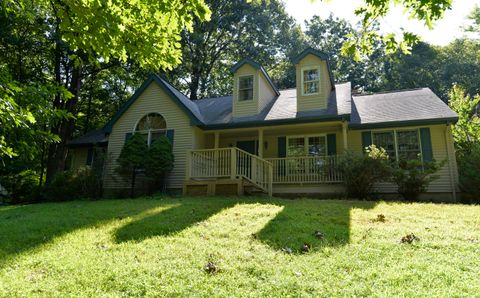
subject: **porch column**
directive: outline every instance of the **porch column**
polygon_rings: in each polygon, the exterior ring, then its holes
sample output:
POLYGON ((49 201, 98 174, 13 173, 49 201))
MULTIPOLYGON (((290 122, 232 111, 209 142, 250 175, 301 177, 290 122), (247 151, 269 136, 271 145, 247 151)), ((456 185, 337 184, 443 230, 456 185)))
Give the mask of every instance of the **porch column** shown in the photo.
POLYGON ((344 150, 347 150, 348 148, 348 142, 347 131, 347 127, 348 125, 346 121, 343 121, 342 124, 342 130, 343 140, 344 150))
POLYGON ((263 139, 263 129, 259 129, 258 133, 258 156, 261 158, 263 158, 264 140, 263 139))
POLYGON ((214 147, 215 149, 219 148, 219 132, 217 131, 215 132, 214 133, 214 147))

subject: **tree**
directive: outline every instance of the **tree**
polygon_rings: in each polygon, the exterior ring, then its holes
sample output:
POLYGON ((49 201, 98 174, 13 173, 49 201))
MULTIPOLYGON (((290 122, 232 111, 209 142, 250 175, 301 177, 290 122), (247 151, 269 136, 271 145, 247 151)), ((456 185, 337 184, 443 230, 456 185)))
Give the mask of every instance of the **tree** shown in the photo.
POLYGON ((204 22, 199 18, 194 19, 193 31, 184 31, 182 35, 183 57, 183 63, 167 75, 171 81, 175 81, 177 86, 188 94, 192 100, 210 96, 230 94, 232 85, 229 69, 234 63, 245 57, 252 58, 268 69, 290 57, 292 48, 301 48, 301 43, 285 42, 285 37, 302 38, 301 34, 289 34, 292 30, 297 33, 301 33, 294 21, 286 12, 283 3, 278 0, 264 1, 260 3, 248 3, 243 0, 207 0, 212 12, 210 21, 204 22))
POLYGON ((161 136, 153 142, 150 147, 147 154, 146 159, 145 173, 153 182, 155 187, 160 186, 160 190, 164 190, 165 186, 165 179, 167 174, 173 169, 174 161, 174 156, 172 152, 172 146, 169 141, 165 136, 161 136))
POLYGON ((449 96, 449 106, 458 114, 459 118, 458 122, 452 126, 452 133, 455 143, 457 149, 457 153, 460 157, 469 155, 472 149, 475 144, 480 144, 480 119, 477 108, 480 103, 480 95, 473 96, 473 98, 466 94, 463 88, 459 86, 454 86, 451 90, 449 96))
POLYGON ((45 79, 59 87, 63 86, 68 91, 69 95, 59 92, 52 96, 52 110, 64 110, 72 116, 49 123, 49 131, 61 138, 59 142, 50 144, 48 151, 47 180, 51 180, 56 172, 64 169, 67 150, 66 144, 75 130, 75 117, 77 117, 77 104, 82 101, 81 94, 82 83, 92 73, 109 67, 117 61, 126 62, 131 59, 144 69, 170 69, 181 61, 180 34, 185 28, 191 31, 194 17, 201 21, 209 19, 210 11, 202 0, 171 1, 167 5, 163 2, 153 0, 131 1, 100 1, 52 0, 6 0, 1 3, 1 14, 28 23, 41 22, 44 26, 36 28, 35 37, 47 41, 51 51, 41 51, 48 65, 40 73, 47 69, 51 76, 45 79))
POLYGON ((341 49, 348 40, 348 34, 359 34, 359 30, 355 28, 346 20, 335 17, 331 14, 326 20, 318 16, 313 16, 310 20, 305 22, 307 42, 310 46, 326 53, 329 55, 329 62, 335 81, 339 82, 350 81, 354 87, 360 87, 364 90, 371 91, 377 90, 383 76, 382 62, 386 59, 381 41, 375 44, 375 50, 361 61, 355 61, 354 57, 341 55, 341 49))
POLYGON ((127 140, 117 160, 118 166, 116 170, 120 174, 130 180, 131 185, 130 190, 130 197, 133 197, 135 188, 136 178, 139 171, 145 169, 147 152, 148 152, 148 147, 143 136, 140 134, 134 134, 131 138, 127 140))

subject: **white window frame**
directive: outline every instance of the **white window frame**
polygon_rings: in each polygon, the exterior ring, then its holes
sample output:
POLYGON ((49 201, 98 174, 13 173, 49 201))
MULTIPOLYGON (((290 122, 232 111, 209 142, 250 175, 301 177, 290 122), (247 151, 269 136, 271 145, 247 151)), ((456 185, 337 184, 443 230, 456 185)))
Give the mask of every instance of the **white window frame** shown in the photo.
MULTIPOLYGON (((328 141, 327 134, 325 133, 323 134, 316 134, 296 135, 291 135, 287 136, 286 145, 286 153, 287 157, 294 157, 289 155, 289 141, 290 139, 294 139, 303 138, 305 147, 304 150, 304 155, 302 156, 306 157, 310 156, 308 150, 309 149, 308 138, 313 137, 324 137, 325 141, 325 144, 326 148, 324 157, 328 156, 328 141)), ((296 156, 299 157, 301 156, 296 156)))
POLYGON ((309 96, 318 95, 320 92, 321 73, 321 69, 320 66, 307 66, 301 68, 301 75, 300 73, 301 79, 301 84, 302 96, 309 96), (305 81, 304 78, 304 72, 308 70, 317 70, 318 72, 318 91, 315 93, 305 93, 305 89, 304 87, 305 83, 312 82, 316 82, 313 80, 305 81))
POLYGON ((388 132, 393 132, 394 136, 394 140, 395 156, 397 164, 399 160, 399 152, 398 147, 397 132, 408 131, 416 131, 419 144, 419 148, 421 160, 423 164, 424 160, 422 148, 422 142, 420 132, 420 128, 413 128, 409 129, 407 128, 403 128, 401 129, 386 129, 372 130, 371 132, 371 136, 372 144, 376 144, 374 142, 374 138, 373 134, 375 133, 388 132))
POLYGON ((246 74, 238 77, 237 82, 237 101, 240 102, 249 102, 254 101, 255 97, 255 93, 254 95, 255 89, 255 75, 253 74, 246 74), (242 78, 246 78, 247 77, 252 77, 252 98, 250 99, 241 99, 240 96, 240 91, 243 90, 248 90, 251 88, 245 89, 240 89, 240 81, 242 78))

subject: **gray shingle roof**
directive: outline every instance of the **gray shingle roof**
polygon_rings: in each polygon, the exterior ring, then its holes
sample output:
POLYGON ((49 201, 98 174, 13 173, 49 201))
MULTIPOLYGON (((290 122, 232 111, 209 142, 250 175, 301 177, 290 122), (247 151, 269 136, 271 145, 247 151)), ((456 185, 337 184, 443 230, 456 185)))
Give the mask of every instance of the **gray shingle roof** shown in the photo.
POLYGON ((449 107, 428 88, 382 93, 367 95, 353 96, 352 112, 350 122, 350 127, 366 127, 378 125, 383 125, 403 123, 430 123, 444 121, 456 121, 459 117, 449 107))
POLYGON ((87 132, 86 134, 80 137, 67 142, 67 145, 73 147, 77 146, 94 145, 94 144, 101 145, 106 145, 108 142, 108 137, 103 129, 99 129, 101 130, 95 130, 87 132))

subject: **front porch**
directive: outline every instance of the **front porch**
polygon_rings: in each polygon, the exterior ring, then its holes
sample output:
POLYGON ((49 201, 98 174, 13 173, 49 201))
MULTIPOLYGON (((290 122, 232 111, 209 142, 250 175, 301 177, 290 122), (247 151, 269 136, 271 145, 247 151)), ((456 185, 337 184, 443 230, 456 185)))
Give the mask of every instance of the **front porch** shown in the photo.
POLYGON ((278 127, 267 127, 252 129, 241 129, 207 132, 201 135, 203 148, 195 149, 188 152, 186 162, 186 181, 184 185, 184 193, 191 195, 241 195, 245 193, 262 193, 270 195, 274 193, 283 193, 287 189, 291 193, 293 188, 299 193, 306 193, 305 189, 314 187, 318 189, 324 188, 327 192, 330 185, 341 184, 342 178, 338 168, 338 157, 347 147, 347 137, 346 124, 341 122, 278 127))

